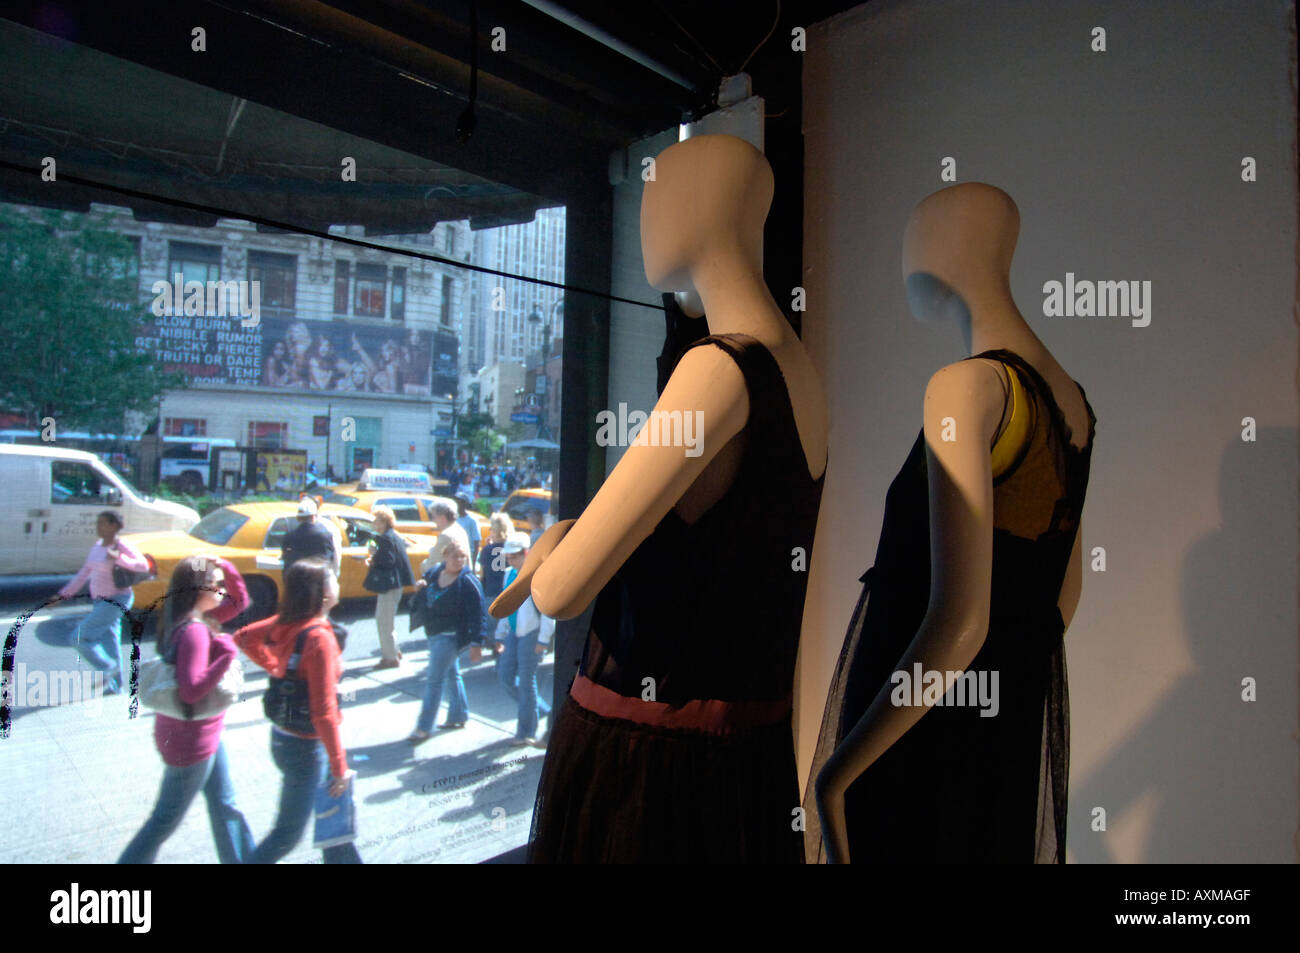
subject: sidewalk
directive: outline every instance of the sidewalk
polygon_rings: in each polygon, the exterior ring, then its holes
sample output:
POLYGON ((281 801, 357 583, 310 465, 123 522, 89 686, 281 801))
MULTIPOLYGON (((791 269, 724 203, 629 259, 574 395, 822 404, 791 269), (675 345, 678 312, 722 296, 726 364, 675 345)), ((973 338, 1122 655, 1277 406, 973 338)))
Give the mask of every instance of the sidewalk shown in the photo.
MULTIPOLYGON (((357 771, 358 846, 365 863, 480 862, 526 842, 544 750, 512 747, 514 706, 497 685, 491 660, 463 667, 472 714, 465 730, 440 733, 415 749, 405 742, 418 713, 427 650, 422 639, 403 644, 406 655, 402 668, 375 672, 372 662, 349 662, 339 690, 344 693, 342 734, 351 767, 357 771)), ((110 696, 99 700, 15 711, 9 737, 0 739, 0 807, 7 823, 0 829, 0 863, 112 863, 142 824, 156 800, 163 768, 152 739, 153 715, 143 707, 135 719, 129 718, 129 696, 110 696)), ((270 728, 260 708, 266 675, 243 658, 248 679, 244 700, 227 712, 224 740, 241 809, 259 840, 270 830, 276 811, 281 776, 269 757, 270 728)), ((158 863, 216 863, 216 855, 202 795, 158 854, 158 863)), ((320 852, 311 848, 311 825, 285 863, 319 863, 320 852)), ((550 680, 550 657, 538 673, 550 680)))

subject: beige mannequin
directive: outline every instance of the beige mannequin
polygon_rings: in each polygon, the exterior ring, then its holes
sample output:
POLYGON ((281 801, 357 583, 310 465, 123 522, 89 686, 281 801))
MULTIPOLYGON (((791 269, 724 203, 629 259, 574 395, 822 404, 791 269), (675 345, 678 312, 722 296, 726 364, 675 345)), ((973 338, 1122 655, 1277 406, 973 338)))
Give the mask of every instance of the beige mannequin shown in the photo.
MULTIPOLYGON (((762 279, 762 233, 773 192, 772 172, 763 155, 746 141, 728 135, 704 135, 670 146, 655 159, 655 178, 645 185, 641 213, 641 236, 647 281, 659 291, 676 292, 688 314, 706 313, 710 333, 745 332, 767 346, 784 375, 806 459, 818 462, 813 479, 824 470, 827 446, 827 415, 821 382, 803 346, 780 311, 762 279)), ((498 619, 515 610, 531 594, 540 612, 561 620, 579 615, 671 509, 691 525, 729 490, 742 459, 749 405, 744 375, 729 355, 716 346, 688 350, 674 370, 654 408, 658 411, 702 412, 702 454, 688 457, 681 447, 631 445, 578 520, 563 520, 547 530, 532 548, 517 579, 491 604, 490 613, 498 619)))
MULTIPOLYGON (((954 363, 936 372, 926 388, 923 417, 929 479, 931 586, 927 612, 915 637, 895 669, 907 671, 918 661, 926 670, 965 671, 987 638, 991 599, 993 539, 993 492, 990 448, 1004 426, 1005 392, 999 362, 984 359, 954 363), (940 440, 945 417, 955 419, 957 440, 940 440)), ((1009 271, 1019 229, 1019 211, 1008 195, 990 185, 971 183, 946 188, 922 200, 911 213, 904 236, 903 271, 912 312, 922 322, 955 316, 962 328, 971 355, 995 348, 1013 351, 1035 368, 1050 385, 1078 447, 1087 440, 1090 419, 1081 393, 1020 315, 1010 293, 1009 271)), ((849 861, 844 799, 846 789, 929 710, 923 706, 893 706, 886 684, 816 778, 816 797, 830 863, 849 861)), ((1058 604, 1067 627, 1079 599, 1082 575, 1080 532, 1076 539, 1058 604)))

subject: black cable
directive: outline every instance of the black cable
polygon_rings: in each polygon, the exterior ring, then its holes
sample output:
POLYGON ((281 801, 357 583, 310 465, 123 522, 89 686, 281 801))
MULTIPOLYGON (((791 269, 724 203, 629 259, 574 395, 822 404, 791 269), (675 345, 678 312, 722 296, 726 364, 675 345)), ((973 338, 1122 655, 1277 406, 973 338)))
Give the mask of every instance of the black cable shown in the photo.
POLYGON ((725 72, 718 62, 709 54, 708 50, 667 11, 662 4, 656 0, 655 5, 661 14, 666 18, 685 36, 692 42, 695 46, 710 62, 719 76, 723 76, 725 72))
MULTIPOLYGON (((118 186, 101 183, 81 177, 60 172, 57 181, 75 184, 98 190, 226 218, 238 219, 285 231, 298 233, 362 248, 400 255, 496 276, 593 296, 611 301, 663 311, 662 305, 648 303, 576 286, 532 277, 519 275, 421 252, 382 245, 303 226, 286 223, 251 214, 198 204, 118 186)), ((0 159, 0 167, 39 177, 42 171, 0 159)))

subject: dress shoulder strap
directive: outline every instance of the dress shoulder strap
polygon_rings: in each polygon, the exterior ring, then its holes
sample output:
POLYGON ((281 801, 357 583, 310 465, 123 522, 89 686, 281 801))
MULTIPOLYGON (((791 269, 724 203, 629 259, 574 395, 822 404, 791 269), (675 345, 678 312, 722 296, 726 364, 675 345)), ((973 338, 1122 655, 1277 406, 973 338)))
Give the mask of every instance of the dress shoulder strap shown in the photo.
POLYGON ((744 375, 750 404, 750 412, 747 427, 758 439, 751 440, 748 452, 772 461, 794 464, 807 476, 808 466, 803 457, 802 444, 784 375, 771 351, 759 340, 748 334, 735 332, 708 335, 686 345, 679 353, 678 360, 690 349, 707 344, 716 344, 732 357, 744 375))

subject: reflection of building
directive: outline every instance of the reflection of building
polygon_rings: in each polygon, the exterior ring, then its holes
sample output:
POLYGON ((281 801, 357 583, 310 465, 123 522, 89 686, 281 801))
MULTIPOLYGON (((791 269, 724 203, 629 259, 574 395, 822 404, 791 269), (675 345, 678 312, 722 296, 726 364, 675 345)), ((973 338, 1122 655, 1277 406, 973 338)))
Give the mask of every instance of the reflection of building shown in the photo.
MULTIPOLYGON (((527 320, 534 312, 553 322, 552 341, 563 336, 563 310, 555 307, 564 294, 560 289, 476 272, 470 280, 470 301, 462 341, 463 380, 472 376, 478 369, 505 362, 525 363, 529 355, 543 349, 543 324, 527 320)), ((498 270, 563 283, 564 275, 566 208, 539 209, 531 223, 473 232, 473 263, 498 270)), ((552 355, 560 351, 553 347, 552 355)))
POLYGON ((526 377, 525 367, 522 363, 509 362, 494 364, 481 370, 477 375, 478 391, 477 412, 491 414, 496 428, 504 431, 510 426, 512 412, 516 411, 516 393, 524 388, 526 377))
MULTIPOLYGON (((140 255, 139 281, 145 305, 138 347, 153 352, 164 366, 187 374, 192 388, 165 395, 160 410, 165 434, 230 438, 242 445, 304 450, 323 474, 328 461, 340 475, 367 464, 432 463, 440 430, 458 386, 459 345, 456 324, 468 278, 459 268, 338 244, 307 236, 263 233, 247 222, 223 219, 214 229, 136 221, 123 210, 115 230, 136 240, 140 255), (260 314, 256 323, 237 312, 249 300, 248 287, 216 292, 229 295, 227 314, 212 313, 209 302, 156 317, 148 311, 158 282, 173 282, 178 273, 185 283, 257 282, 260 314)), ((370 240, 428 251, 464 261, 469 252, 467 224, 445 222, 426 235, 370 240)), ((337 234, 363 236, 363 228, 335 228, 337 234)))
POLYGON ((515 409, 538 417, 536 425, 527 430, 527 436, 544 437, 556 443, 560 442, 562 362, 562 340, 552 339, 551 356, 543 363, 540 352, 533 354, 527 366, 523 395, 523 404, 515 409))

